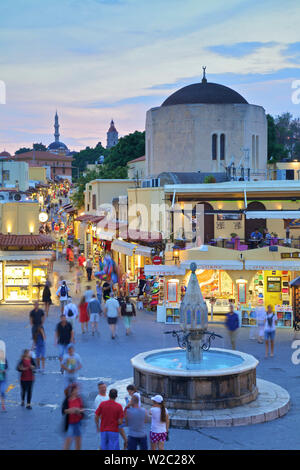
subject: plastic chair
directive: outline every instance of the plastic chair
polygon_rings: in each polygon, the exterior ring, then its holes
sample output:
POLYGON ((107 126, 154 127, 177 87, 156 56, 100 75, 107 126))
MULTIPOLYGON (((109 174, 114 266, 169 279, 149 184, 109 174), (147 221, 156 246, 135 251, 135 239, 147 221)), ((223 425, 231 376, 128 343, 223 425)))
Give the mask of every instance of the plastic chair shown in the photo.
POLYGON ((237 243, 237 247, 236 249, 240 251, 243 251, 248 250, 248 245, 244 245, 240 243, 240 239, 238 237, 237 243))

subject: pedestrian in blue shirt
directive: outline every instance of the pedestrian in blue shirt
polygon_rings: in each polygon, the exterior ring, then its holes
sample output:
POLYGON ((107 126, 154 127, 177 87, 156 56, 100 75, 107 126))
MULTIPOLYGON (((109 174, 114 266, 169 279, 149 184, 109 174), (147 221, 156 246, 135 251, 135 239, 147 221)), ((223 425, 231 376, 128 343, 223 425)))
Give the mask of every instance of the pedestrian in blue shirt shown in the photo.
POLYGON ((239 318, 238 314, 234 311, 234 306, 231 302, 230 306, 230 310, 226 317, 225 325, 228 331, 229 336, 232 348, 234 351, 236 348, 236 339, 239 326, 239 318))

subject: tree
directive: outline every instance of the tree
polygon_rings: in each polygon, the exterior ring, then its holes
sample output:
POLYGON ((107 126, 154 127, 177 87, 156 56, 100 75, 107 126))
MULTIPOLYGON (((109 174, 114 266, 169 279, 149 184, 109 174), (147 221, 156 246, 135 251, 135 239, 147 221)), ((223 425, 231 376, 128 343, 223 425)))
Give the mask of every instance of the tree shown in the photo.
POLYGON ((267 115, 268 131, 268 160, 272 159, 273 162, 281 160, 283 158, 288 158, 288 152, 285 148, 283 144, 279 143, 279 138, 278 136, 280 132, 283 133, 283 129, 277 131, 277 127, 274 119, 270 114, 267 115))
POLYGON ((33 145, 33 149, 37 151, 47 151, 47 148, 44 144, 40 143, 34 143, 33 145))
POLYGON ((140 157, 145 155, 145 132, 134 131, 135 132, 123 137, 119 139, 118 144, 110 149, 109 154, 107 158, 107 162, 109 166, 113 167, 122 166, 126 166, 129 161, 140 157))
POLYGON ((15 154, 19 154, 29 152, 33 150, 31 148, 27 148, 23 147, 24 148, 21 148, 16 151, 15 150, 15 154))
POLYGON ((207 175, 206 177, 205 175, 204 182, 205 184, 210 183, 216 183, 216 179, 215 177, 211 175, 207 175))
MULTIPOLYGON (((86 147, 85 149, 80 151, 74 156, 72 164, 73 167, 78 168, 80 174, 81 173, 85 170, 87 164, 92 164, 96 162, 102 154, 106 158, 108 153, 107 149, 103 148, 101 142, 99 142, 96 146, 95 148, 86 147)), ((73 177, 76 178, 77 176, 77 171, 74 171, 73 177)))

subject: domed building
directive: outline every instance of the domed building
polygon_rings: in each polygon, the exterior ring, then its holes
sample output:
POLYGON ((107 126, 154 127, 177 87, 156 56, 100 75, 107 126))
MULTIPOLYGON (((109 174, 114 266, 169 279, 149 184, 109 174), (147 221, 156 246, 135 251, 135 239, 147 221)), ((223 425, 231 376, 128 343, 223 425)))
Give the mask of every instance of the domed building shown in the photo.
POLYGON ((5 151, 0 152, 0 158, 1 160, 6 159, 7 159, 11 158, 11 154, 8 152, 4 150, 5 151))
POLYGON ((69 150, 67 146, 62 142, 59 141, 60 134, 59 133, 59 125, 57 112, 56 111, 55 117, 55 121, 54 125, 55 133, 54 132, 55 141, 50 144, 47 148, 48 151, 62 155, 66 155, 69 154, 69 150))
POLYGON ((163 172, 200 172, 224 173, 227 166, 234 165, 237 169, 241 164, 245 168, 250 168, 252 173, 257 174, 266 170, 267 160, 267 122, 264 108, 260 106, 249 104, 245 98, 231 88, 218 84, 208 82, 205 76, 205 67, 202 82, 186 86, 175 92, 164 101, 161 106, 148 110, 146 117, 146 177, 155 177, 163 172))

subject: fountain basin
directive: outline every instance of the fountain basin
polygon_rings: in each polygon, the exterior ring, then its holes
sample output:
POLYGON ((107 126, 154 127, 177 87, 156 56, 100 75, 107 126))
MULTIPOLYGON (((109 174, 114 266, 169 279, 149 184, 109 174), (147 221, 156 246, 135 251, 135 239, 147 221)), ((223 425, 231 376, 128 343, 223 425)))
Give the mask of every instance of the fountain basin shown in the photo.
POLYGON ((178 409, 188 409, 193 410, 230 408, 246 404, 256 399, 258 392, 256 384, 256 368, 259 362, 253 356, 245 353, 217 348, 212 348, 204 353, 203 362, 195 369, 184 368, 184 362, 185 352, 179 348, 170 348, 150 351, 139 354, 132 358, 131 362, 134 370, 134 382, 141 394, 142 401, 147 404, 151 404, 151 397, 157 394, 164 396, 167 407, 178 409))

